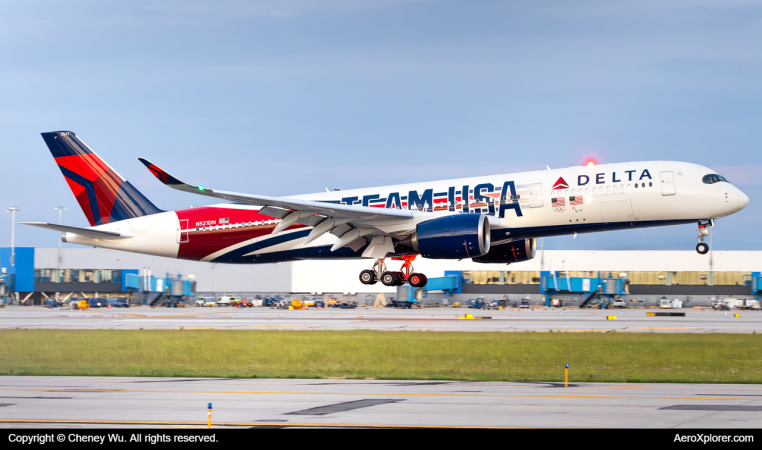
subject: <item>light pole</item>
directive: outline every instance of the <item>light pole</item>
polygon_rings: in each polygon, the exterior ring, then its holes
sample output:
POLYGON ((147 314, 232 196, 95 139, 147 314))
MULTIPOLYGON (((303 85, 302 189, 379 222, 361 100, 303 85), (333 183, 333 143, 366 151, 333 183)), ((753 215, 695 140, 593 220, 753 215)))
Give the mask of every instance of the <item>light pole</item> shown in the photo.
MULTIPOLYGON (((61 245, 62 247, 62 241, 61 236, 59 236, 58 247, 58 266, 60 269, 62 262, 62 253, 61 255, 62 250, 61 245)), ((58 225, 62 225, 62 215, 63 211, 68 209, 62 206, 57 207, 53 208, 58 211, 59 219, 58 225)))
POLYGON ((15 266, 15 216, 19 209, 15 206, 11 206, 6 212, 12 213, 12 220, 11 243, 11 266, 15 266))

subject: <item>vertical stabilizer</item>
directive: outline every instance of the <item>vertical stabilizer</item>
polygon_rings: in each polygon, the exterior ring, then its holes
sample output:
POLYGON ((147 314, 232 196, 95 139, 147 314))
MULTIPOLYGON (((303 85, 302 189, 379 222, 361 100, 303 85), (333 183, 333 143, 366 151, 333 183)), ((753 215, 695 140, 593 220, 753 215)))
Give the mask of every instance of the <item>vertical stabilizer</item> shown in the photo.
POLYGON ((73 193, 90 223, 93 226, 161 212, 155 205, 119 175, 72 132, 66 131, 41 133, 43 137, 73 193))

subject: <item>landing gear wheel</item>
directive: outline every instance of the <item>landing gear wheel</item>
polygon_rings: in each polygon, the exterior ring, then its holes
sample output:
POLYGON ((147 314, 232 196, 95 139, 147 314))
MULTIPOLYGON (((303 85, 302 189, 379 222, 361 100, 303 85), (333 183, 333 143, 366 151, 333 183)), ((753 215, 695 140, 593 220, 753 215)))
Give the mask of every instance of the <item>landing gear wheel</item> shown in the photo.
POLYGON ((705 243, 702 242, 702 243, 697 244, 696 249, 696 251, 700 254, 706 254, 709 250, 709 246, 705 243))
POLYGON ((362 283, 366 285, 374 285, 378 281, 377 278, 375 271, 371 270, 363 270, 360 274, 359 278, 361 282, 362 283))
POLYGON ((420 287, 424 287, 427 283, 427 278, 424 274, 416 273, 412 273, 408 279, 408 281, 412 287, 418 288, 420 287))
POLYGON ((398 284, 398 280, 397 273, 395 272, 384 272, 381 276, 381 282, 386 286, 390 287, 397 286, 398 284))

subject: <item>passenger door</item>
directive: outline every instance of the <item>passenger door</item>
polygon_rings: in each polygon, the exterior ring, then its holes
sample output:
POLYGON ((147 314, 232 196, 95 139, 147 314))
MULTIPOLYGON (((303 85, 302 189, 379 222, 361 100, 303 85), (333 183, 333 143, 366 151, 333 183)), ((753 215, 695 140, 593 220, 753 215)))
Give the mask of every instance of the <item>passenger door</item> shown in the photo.
POLYGON ((675 195, 676 193, 674 181, 674 171, 663 171, 659 174, 661 175, 661 187, 663 196, 668 196, 675 195))
POLYGON ((542 183, 534 183, 529 185, 529 193, 530 201, 529 208, 539 208, 543 206, 542 195, 542 183))
POLYGON ((188 223, 190 219, 182 219, 177 222, 176 238, 178 244, 187 243, 189 242, 188 223))

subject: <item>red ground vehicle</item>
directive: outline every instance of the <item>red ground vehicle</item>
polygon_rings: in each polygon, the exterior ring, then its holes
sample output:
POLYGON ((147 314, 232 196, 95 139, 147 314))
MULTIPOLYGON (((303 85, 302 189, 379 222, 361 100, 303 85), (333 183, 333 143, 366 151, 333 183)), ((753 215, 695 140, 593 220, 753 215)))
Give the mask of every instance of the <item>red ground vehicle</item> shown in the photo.
POLYGON ((253 307, 253 303, 251 298, 244 298, 240 300, 236 300, 233 306, 237 307, 238 308, 249 307, 253 307))

